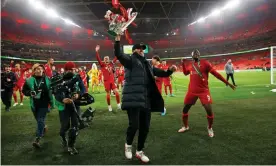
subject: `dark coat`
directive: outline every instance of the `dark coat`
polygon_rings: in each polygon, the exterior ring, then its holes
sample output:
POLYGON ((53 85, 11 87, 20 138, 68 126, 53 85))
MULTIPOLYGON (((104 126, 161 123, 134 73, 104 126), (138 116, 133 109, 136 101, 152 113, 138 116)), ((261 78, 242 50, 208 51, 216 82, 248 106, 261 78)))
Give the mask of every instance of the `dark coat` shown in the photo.
POLYGON ((12 89, 15 85, 17 81, 15 74, 12 72, 6 73, 8 72, 3 72, 5 73, 1 73, 1 89, 12 89), (12 81, 7 81, 7 79, 9 79, 12 81))
POLYGON ((153 112, 164 112, 164 101, 155 83, 154 76, 161 77, 169 77, 173 72, 169 70, 165 71, 154 67, 145 59, 136 53, 132 54, 131 56, 127 55, 121 54, 120 49, 120 42, 116 41, 114 47, 115 56, 117 57, 120 62, 125 68, 125 81, 123 90, 122 95, 122 110, 137 109, 149 109, 153 112), (148 71, 150 74, 150 78, 146 78, 148 71), (150 88, 150 97, 147 95, 150 88), (146 87, 150 85, 152 87, 146 87))

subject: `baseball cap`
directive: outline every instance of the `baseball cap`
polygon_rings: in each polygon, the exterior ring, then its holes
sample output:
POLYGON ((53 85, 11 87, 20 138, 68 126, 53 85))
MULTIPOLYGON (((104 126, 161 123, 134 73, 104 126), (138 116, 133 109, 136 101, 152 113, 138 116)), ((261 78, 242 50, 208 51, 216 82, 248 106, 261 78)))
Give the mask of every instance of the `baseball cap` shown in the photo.
POLYGON ((66 62, 64 68, 66 70, 71 70, 75 68, 76 68, 75 63, 74 63, 70 61, 68 62, 66 62))
POLYGON ((139 43, 141 44, 137 44, 133 45, 132 50, 132 51, 136 49, 141 49, 145 50, 146 49, 146 45, 143 44, 145 43, 139 43))
POLYGON ((44 66, 41 64, 37 63, 32 66, 32 71, 34 71, 37 67, 41 66, 44 70, 44 66))

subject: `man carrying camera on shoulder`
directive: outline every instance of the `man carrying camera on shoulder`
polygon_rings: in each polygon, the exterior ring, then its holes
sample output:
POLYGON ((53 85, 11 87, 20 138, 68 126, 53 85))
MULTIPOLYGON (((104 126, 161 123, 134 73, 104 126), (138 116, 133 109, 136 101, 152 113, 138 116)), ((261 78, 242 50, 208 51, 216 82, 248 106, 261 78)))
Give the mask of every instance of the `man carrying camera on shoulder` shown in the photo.
POLYGON ((61 126, 60 131, 60 135, 62 139, 62 144, 65 149, 66 147, 69 153, 69 154, 73 155, 78 154, 78 152, 75 147, 75 144, 76 138, 78 134, 78 127, 79 119, 78 119, 80 111, 80 107, 75 105, 74 101, 78 99, 86 92, 83 81, 82 80, 80 76, 74 72, 75 66, 76 65, 72 62, 67 62, 65 65, 65 72, 63 76, 62 77, 63 82, 59 85, 51 85, 53 86, 57 86, 55 94, 56 104, 58 108, 61 126), (68 140, 67 142, 66 133, 69 129, 68 136, 68 140))
POLYGON ((30 101, 31 109, 35 118, 37 122, 37 126, 36 137, 35 142, 34 140, 33 145, 36 148, 41 148, 40 141, 43 136, 46 129, 45 123, 46 115, 49 110, 48 106, 50 105, 52 110, 54 106, 54 103, 53 98, 50 86, 50 82, 49 78, 45 76, 44 71, 44 66, 40 64, 34 64, 32 67, 33 75, 28 79, 26 81, 23 87, 23 94, 30 97, 30 101))

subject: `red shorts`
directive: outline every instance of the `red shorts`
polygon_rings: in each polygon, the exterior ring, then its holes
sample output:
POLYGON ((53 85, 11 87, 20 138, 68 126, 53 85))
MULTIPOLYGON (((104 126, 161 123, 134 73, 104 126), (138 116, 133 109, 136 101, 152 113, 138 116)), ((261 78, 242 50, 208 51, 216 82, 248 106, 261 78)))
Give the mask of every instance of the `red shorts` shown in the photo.
POLYGON ((166 87, 167 86, 171 86, 171 82, 164 82, 164 86, 166 87))
POLYGON ((209 91, 200 93, 193 93, 188 91, 185 97, 184 102, 185 105, 189 104, 194 105, 199 97, 200 100, 202 105, 203 104, 212 104, 212 99, 209 91))
POLYGON ((24 86, 16 85, 15 86, 13 89, 13 91, 19 91, 17 90, 22 91, 23 87, 24 86))
POLYGON ((160 93, 161 95, 162 93, 162 83, 156 83, 158 89, 160 93))
POLYGON ((116 89, 117 87, 113 81, 113 83, 111 82, 104 82, 104 86, 106 91, 110 92, 112 90, 116 89))
POLYGON ((124 79, 122 78, 118 78, 118 84, 123 84, 124 79))

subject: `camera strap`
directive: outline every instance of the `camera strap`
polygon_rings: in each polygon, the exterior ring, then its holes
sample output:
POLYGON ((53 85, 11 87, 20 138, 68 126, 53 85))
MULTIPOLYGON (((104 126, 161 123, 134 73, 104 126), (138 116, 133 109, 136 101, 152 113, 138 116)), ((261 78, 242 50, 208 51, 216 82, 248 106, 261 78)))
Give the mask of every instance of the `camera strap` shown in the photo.
POLYGON ((43 77, 38 84, 36 78, 34 81, 36 88, 36 89, 40 89, 41 84, 43 81, 43 77))

